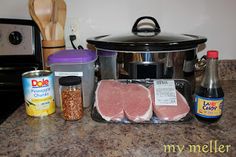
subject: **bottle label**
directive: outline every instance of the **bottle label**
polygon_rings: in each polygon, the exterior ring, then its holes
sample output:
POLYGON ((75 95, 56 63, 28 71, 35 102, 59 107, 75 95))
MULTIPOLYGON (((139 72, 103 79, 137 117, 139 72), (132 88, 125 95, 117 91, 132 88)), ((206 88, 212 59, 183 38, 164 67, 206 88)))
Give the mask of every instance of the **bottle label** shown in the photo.
POLYGON ((196 115, 200 116, 204 118, 219 118, 217 117, 221 116, 224 102, 224 98, 207 98, 196 95, 195 100, 195 111, 196 115))

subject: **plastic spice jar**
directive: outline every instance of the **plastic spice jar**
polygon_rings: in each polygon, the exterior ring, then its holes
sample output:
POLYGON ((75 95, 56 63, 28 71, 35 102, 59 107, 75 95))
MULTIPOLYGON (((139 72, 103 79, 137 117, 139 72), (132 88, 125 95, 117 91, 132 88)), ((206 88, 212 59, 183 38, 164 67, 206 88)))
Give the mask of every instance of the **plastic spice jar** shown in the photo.
POLYGON ((61 77, 59 80, 60 89, 59 87, 60 93, 60 99, 63 117, 66 120, 78 120, 82 118, 83 114, 83 106, 82 93, 81 82, 81 78, 77 76, 68 76, 64 77, 61 77))

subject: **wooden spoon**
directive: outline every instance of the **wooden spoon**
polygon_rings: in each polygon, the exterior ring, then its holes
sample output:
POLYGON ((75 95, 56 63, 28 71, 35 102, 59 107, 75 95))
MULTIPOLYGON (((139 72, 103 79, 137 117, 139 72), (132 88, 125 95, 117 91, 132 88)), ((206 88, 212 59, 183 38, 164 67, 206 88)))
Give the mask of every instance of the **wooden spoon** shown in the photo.
POLYGON ((60 23, 58 21, 59 14, 58 13, 58 4, 59 4, 58 0, 52 0, 53 2, 53 11, 50 22, 46 27, 45 30, 46 34, 50 34, 50 40, 63 40, 64 38, 64 30, 60 23))
POLYGON ((67 9, 66 4, 64 0, 58 0, 58 21, 63 28, 64 30, 65 26, 66 16, 67 9))
POLYGON ((64 31, 62 27, 59 23, 60 22, 52 23, 54 22, 51 22, 46 26, 45 31, 46 35, 47 33, 47 40, 64 40, 64 31))
POLYGON ((45 41, 46 39, 46 38, 44 30, 41 23, 40 22, 34 11, 34 0, 29 0, 28 6, 29 8, 29 12, 32 18, 35 22, 39 28, 42 36, 45 41))
POLYGON ((46 39, 48 40, 50 39, 48 39, 50 35, 49 35, 45 32, 45 28, 50 22, 51 17, 52 15, 53 9, 53 5, 52 0, 34 0, 34 7, 35 13, 38 18, 45 33, 46 39))

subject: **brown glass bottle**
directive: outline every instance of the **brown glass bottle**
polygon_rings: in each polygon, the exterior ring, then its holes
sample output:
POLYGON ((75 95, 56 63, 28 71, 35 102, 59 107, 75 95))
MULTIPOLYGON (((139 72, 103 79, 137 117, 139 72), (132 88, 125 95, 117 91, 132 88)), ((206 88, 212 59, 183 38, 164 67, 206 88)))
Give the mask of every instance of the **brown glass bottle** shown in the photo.
POLYGON ((221 118, 222 114, 224 99, 224 93, 222 88, 221 87, 218 76, 218 64, 217 66, 218 60, 218 51, 212 50, 207 52, 207 63, 205 73, 202 81, 200 87, 196 90, 195 95, 195 105, 194 103, 195 109, 195 115, 198 120, 207 123, 211 123, 216 122, 221 118))

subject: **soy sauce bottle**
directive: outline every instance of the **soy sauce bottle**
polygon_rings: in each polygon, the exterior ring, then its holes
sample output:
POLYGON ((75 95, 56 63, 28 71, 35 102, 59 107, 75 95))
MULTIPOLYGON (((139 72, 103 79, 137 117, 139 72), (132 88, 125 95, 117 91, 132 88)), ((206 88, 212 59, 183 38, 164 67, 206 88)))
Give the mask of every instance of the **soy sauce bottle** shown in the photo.
POLYGON ((195 115, 198 120, 202 122, 208 123, 212 123, 216 122, 221 118, 222 114, 223 107, 224 101, 224 93, 219 81, 218 72, 218 51, 214 50, 211 50, 207 52, 207 61, 205 73, 202 81, 199 88, 196 90, 194 107, 195 111, 195 115))

